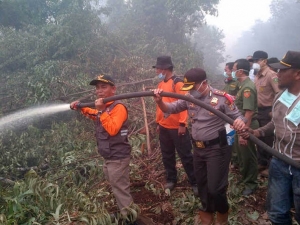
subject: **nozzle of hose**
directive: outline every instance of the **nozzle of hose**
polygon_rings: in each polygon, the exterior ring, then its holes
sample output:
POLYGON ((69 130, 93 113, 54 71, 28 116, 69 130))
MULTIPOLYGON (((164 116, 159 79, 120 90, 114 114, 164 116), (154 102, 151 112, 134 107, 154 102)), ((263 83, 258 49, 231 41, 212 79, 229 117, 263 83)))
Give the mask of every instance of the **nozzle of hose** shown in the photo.
POLYGON ((77 103, 73 105, 73 108, 70 104, 70 109, 75 110, 80 109, 78 108, 83 108, 81 106, 81 102, 77 102, 77 103))

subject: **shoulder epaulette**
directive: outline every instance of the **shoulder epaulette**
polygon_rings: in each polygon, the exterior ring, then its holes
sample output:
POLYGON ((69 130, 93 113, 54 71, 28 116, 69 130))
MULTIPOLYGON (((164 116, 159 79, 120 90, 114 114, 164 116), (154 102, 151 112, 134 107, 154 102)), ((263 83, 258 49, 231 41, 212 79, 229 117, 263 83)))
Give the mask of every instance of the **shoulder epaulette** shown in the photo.
POLYGON ((230 103, 231 105, 234 101, 234 100, 233 96, 232 96, 227 93, 223 91, 218 90, 214 90, 213 93, 217 95, 224 96, 230 103))

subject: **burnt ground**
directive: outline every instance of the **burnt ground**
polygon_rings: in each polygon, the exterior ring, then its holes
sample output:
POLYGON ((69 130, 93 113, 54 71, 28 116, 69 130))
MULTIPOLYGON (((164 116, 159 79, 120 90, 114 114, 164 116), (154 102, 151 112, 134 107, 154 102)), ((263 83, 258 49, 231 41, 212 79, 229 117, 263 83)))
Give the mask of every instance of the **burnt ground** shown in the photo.
MULTIPOLYGON (((144 182, 132 182, 131 190, 135 203, 138 204, 142 211, 142 216, 138 223, 139 225, 150 224, 160 225, 177 224, 200 224, 197 217, 197 208, 200 201, 194 198, 190 187, 186 179, 183 174, 182 179, 169 196, 168 193, 164 193, 161 186, 163 183, 163 176, 159 177, 157 184, 155 189, 155 184, 151 185, 147 184, 148 181, 144 182), (153 188, 149 190, 149 185, 153 188), (183 206, 187 204, 187 208, 183 206)), ((263 178, 259 176, 259 187, 255 193, 247 197, 243 197, 241 194, 242 188, 237 185, 239 178, 239 174, 237 170, 231 169, 229 179, 228 196, 231 207, 229 218, 230 224, 241 224, 245 225, 250 224, 256 224, 267 225, 272 224, 268 219, 265 209, 267 186, 267 178, 263 178)), ((149 171, 145 170, 144 178, 149 177, 149 171)), ((179 171, 181 165, 179 165, 179 171)))

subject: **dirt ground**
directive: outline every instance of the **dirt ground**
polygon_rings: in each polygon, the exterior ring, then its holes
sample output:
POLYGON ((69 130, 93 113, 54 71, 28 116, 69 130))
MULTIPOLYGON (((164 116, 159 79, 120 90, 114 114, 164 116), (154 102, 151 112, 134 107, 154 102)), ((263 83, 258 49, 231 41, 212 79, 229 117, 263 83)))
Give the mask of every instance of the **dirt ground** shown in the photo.
MULTIPOLYGON (((159 225, 192 224, 200 224, 197 217, 197 208, 195 208, 193 213, 179 216, 177 206, 173 204, 174 200, 179 197, 180 199, 180 193, 187 192, 191 192, 188 182, 185 180, 180 183, 178 183, 176 187, 172 192, 171 196, 163 194, 157 195, 151 190, 147 190, 143 182, 137 183, 133 182, 131 187, 134 200, 135 203, 139 205, 142 211, 142 216, 138 223, 139 225, 143 225, 145 224, 150 225, 152 224, 159 225), (187 218, 191 216, 191 219, 179 219, 177 218, 187 218), (162 210, 154 210, 158 208, 162 210)), ((272 223, 268 219, 265 208, 267 185, 267 178, 263 178, 259 176, 259 187, 255 193, 247 197, 243 197, 240 193, 241 189, 236 185, 239 175, 237 170, 231 169, 229 179, 228 197, 231 206, 229 220, 231 225, 236 224, 250 225, 255 224, 268 225, 272 223)), ((162 184, 163 182, 163 177, 160 177, 162 184)))

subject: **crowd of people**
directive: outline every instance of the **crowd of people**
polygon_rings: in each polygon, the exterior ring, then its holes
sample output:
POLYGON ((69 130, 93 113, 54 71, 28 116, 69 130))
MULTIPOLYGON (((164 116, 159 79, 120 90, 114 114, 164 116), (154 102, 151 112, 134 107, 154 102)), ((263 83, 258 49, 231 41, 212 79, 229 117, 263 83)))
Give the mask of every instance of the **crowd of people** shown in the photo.
MULTIPOLYGON (((263 51, 255 51, 251 56, 226 63, 224 70, 224 90, 218 90, 212 87, 209 83, 206 72, 201 68, 192 68, 185 73, 183 81, 173 73, 174 66, 170 56, 159 56, 153 67, 160 81, 154 92, 154 99, 157 105, 156 114, 157 129, 163 164, 165 169, 165 189, 173 190, 177 185, 176 151, 182 163, 195 196, 200 198, 201 206, 199 214, 202 225, 227 225, 230 206, 227 197, 228 176, 230 168, 238 168, 242 178, 239 183, 242 188, 242 196, 252 195, 258 188, 258 175, 268 177, 267 205, 267 211, 270 221, 275 225, 292 225, 291 207, 295 209, 294 218, 299 224, 300 220, 300 169, 290 165, 266 152, 248 138, 252 134, 271 147, 282 154, 300 163, 300 52, 290 51, 280 60, 276 58, 269 58, 267 53, 263 51), (207 109, 185 100, 161 96, 161 92, 172 92, 185 95, 198 100, 229 116, 234 121, 232 126, 236 131, 232 147, 228 142, 225 128, 226 122, 207 109)), ((104 104, 103 99, 114 95, 116 91, 115 83, 112 77, 104 74, 93 79, 90 84, 95 86, 97 98, 95 102, 96 109, 88 108, 80 108, 82 113, 95 121, 96 137, 99 152, 104 159, 104 173, 111 186, 122 216, 126 218, 133 201, 130 191, 129 167, 131 147, 128 142, 127 109, 120 101, 111 102, 104 104)), ((71 102, 70 108, 77 110, 79 101, 71 102)), ((130 225, 137 222, 125 221, 130 225)))

